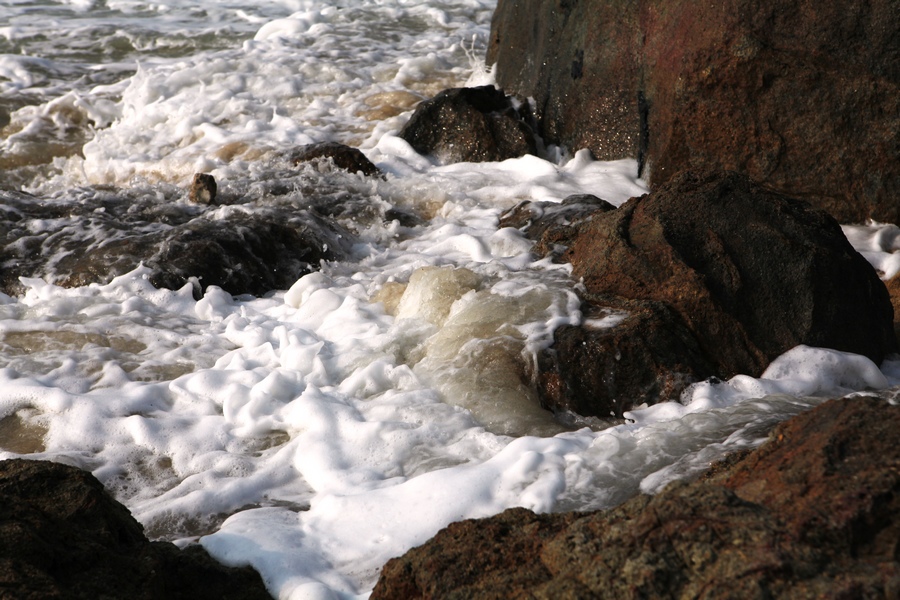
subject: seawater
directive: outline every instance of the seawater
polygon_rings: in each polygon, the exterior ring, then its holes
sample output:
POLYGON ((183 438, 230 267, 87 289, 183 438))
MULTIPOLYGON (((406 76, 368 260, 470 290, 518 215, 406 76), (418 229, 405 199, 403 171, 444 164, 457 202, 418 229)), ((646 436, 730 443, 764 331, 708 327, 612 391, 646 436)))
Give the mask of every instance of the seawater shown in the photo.
MULTIPOLYGON (((423 225, 359 221, 351 260, 321 265, 322 269, 264 297, 234 297, 212 286, 197 300, 190 285, 175 291, 153 288, 143 267, 103 283, 68 289, 55 285, 53 277, 23 279, 21 297, 0 296, 0 456, 55 460, 91 470, 156 538, 202 545, 225 564, 250 564, 261 572, 273 596, 286 599, 366 597, 383 564, 457 519, 488 516, 517 505, 540 511, 605 508, 698 472, 726 452, 759 445, 772 425, 831 397, 900 384, 900 363, 888 361, 880 369, 862 356, 799 346, 775 361, 762 377, 694 385, 680 402, 637 408, 621 423, 571 417, 561 422, 540 408, 527 379, 535 353, 550 343, 556 326, 580 323, 579 304, 568 267, 536 260, 520 232, 496 226, 499 213, 523 200, 559 201, 573 193, 593 193, 616 204, 647 191, 633 161, 597 162, 586 153, 547 147, 542 155, 494 163, 445 165, 417 154, 395 135, 418 102, 447 87, 491 83, 490 68, 482 63, 494 2, 486 0, 268 1, 11 0, 0 8, 0 190, 23 190, 48 203, 83 203, 110 191, 183 207, 192 173, 212 172, 224 194, 253 200, 208 212, 204 219, 266 207, 271 180, 288 181, 278 156, 305 143, 333 140, 357 146, 387 174, 383 180, 307 169, 290 193, 299 197, 345 189, 371 203, 403 207, 425 218, 423 225)), ((900 228, 873 224, 844 227, 849 239, 887 277, 897 272, 900 228)))

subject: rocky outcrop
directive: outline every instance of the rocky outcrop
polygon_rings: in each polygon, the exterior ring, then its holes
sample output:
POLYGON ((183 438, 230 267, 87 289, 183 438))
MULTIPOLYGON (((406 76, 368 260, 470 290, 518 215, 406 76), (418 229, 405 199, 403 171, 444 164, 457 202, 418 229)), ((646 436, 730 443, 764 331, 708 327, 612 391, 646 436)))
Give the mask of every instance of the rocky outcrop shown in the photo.
POLYGON ((372 600, 426 598, 704 598, 709 600, 747 598, 893 598, 900 587, 900 521, 900 447, 894 442, 900 423, 900 408, 881 399, 865 397, 830 401, 777 427, 765 445, 702 481, 672 484, 655 497, 639 496, 610 511, 541 515, 515 508, 490 518, 453 523, 425 544, 387 563, 371 596, 372 600))
POLYGON ((533 98, 537 132, 548 143, 564 144, 572 150, 589 147, 598 159, 639 158, 644 175, 655 188, 685 169, 709 168, 737 170, 779 192, 807 200, 843 222, 861 222, 870 217, 883 222, 900 222, 900 160, 900 7, 894 0, 824 3, 813 0, 757 2, 734 0, 705 4, 672 0, 620 1, 499 0, 493 22, 486 63, 495 65, 496 80, 507 92, 533 98))
POLYGON ((455 88, 443 91, 432 99, 422 102, 398 135, 405 140, 419 153, 436 157, 444 163, 498 161, 536 153, 536 142, 531 127, 526 123, 527 115, 514 100, 492 86, 483 86, 472 88, 455 88))
POLYGON ((121 598, 140 600, 270 599, 258 573, 248 567, 228 568, 214 561, 201 546, 192 546, 182 551, 170 543, 147 541, 140 525, 123 506, 114 500, 91 474, 62 464, 17 459, 0 462, 0 597, 20 600, 121 598))
POLYGON ((589 292, 667 303, 683 319, 721 378, 741 373, 758 376, 773 359, 799 343, 863 354, 879 364, 887 354, 898 351, 892 328, 893 311, 884 285, 868 262, 851 247, 836 221, 825 213, 756 185, 736 173, 713 173, 686 173, 644 197, 631 199, 615 211, 596 216, 582 228, 566 255, 589 292))

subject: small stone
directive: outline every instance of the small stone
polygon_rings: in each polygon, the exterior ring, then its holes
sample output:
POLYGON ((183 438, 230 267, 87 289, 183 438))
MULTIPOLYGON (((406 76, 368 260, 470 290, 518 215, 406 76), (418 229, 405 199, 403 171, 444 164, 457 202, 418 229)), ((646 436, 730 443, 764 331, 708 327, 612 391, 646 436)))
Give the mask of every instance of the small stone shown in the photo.
POLYGON ((216 204, 217 184, 213 176, 209 174, 197 173, 193 177, 189 195, 190 201, 196 203, 210 205, 216 204))

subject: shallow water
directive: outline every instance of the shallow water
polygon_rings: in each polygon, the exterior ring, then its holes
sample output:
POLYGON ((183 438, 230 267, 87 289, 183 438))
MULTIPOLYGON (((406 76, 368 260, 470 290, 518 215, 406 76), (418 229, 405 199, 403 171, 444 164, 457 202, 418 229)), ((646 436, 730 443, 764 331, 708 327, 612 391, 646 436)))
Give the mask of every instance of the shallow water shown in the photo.
MULTIPOLYGON (((859 356, 801 347, 778 359, 762 377, 696 385, 680 402, 636 410, 623 422, 555 418, 540 408, 527 379, 534 355, 551 341, 554 328, 582 320, 568 267, 534 259, 530 243, 517 231, 496 226, 499 213, 523 200, 559 201, 573 193, 593 193, 617 205, 647 190, 631 160, 603 163, 561 149, 500 163, 444 165, 417 154, 395 134, 417 101, 449 86, 491 81, 476 57, 484 54, 492 1, 241 2, 29 1, 0 6, 0 184, 7 209, 31 200, 16 189, 38 195, 45 217, 28 219, 18 244, 31 244, 60 267, 43 279, 23 278, 21 295, 0 299, 0 456, 51 459, 89 469, 135 514, 152 537, 187 543, 198 541, 223 562, 255 566, 276 598, 367 596, 384 561, 425 540, 453 520, 490 515, 516 505, 544 511, 611 507, 639 491, 654 492, 673 479, 691 476, 728 451, 757 446, 772 425, 833 396, 900 384, 900 362, 876 366, 859 356), (68 250, 54 241, 54 227, 64 226, 102 246, 121 234, 110 221, 112 195, 133 215, 166 211, 170 219, 214 218, 341 197, 348 204, 342 222, 359 237, 348 258, 261 297, 233 297, 212 286, 197 300, 191 285, 175 291, 153 288, 144 267, 82 287, 59 288, 68 250), (358 145, 387 175, 383 179, 285 166, 284 153, 309 142, 330 140, 358 145), (210 172, 231 204, 202 214, 185 199, 194 172, 210 172), (422 219, 418 226, 366 217, 396 206, 422 219)), ((886 277, 897 270, 896 226, 845 227, 849 238, 886 277)))

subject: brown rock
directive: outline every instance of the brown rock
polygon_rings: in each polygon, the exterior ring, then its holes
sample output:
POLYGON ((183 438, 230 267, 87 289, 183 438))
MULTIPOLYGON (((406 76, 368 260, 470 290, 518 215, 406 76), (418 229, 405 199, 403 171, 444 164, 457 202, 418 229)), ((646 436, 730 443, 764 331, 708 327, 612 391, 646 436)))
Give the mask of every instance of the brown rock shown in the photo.
POLYGON ((898 348, 892 325, 893 313, 887 291, 871 266, 850 245, 835 220, 803 203, 768 191, 733 173, 686 173, 651 194, 630 200, 617 210, 596 216, 583 228, 567 254, 588 292, 664 302, 671 306, 695 336, 705 357, 713 364, 720 378, 740 373, 758 376, 775 357, 800 343, 862 354, 879 363, 898 348))
POLYGON ((444 163, 498 161, 536 153, 536 143, 530 126, 525 123, 526 115, 518 109, 512 99, 491 85, 472 88, 457 88, 446 90, 429 100, 422 102, 398 135, 405 140, 419 153, 434 155, 444 163))
POLYGON ((734 599, 757 598, 895 598, 900 590, 900 526, 896 523, 900 501, 900 445, 896 444, 896 433, 900 428, 900 408, 878 398, 856 398, 830 401, 779 426, 765 445, 738 461, 731 474, 689 484, 676 482, 654 497, 639 496, 610 511, 537 516, 525 509, 512 509, 491 518, 454 523, 425 544, 387 563, 371 597, 376 600, 392 598, 675 598, 734 599))
POLYGON ((293 152, 290 157, 294 164, 316 161, 330 161, 336 168, 353 173, 360 172, 367 176, 376 176, 382 173, 359 149, 335 142, 322 142, 304 146, 293 152))
POLYGON ((900 160, 900 10, 895 1, 821 3, 813 0, 777 0, 765 3, 737 0, 701 4, 676 0, 624 1, 499 0, 486 61, 495 64, 498 84, 511 93, 534 98, 537 132, 548 143, 561 143, 573 149, 588 148, 600 159, 638 158, 652 186, 663 184, 688 167, 736 170, 779 192, 800 197, 829 212, 841 222, 900 221, 900 160))
POLYGON ((123 598, 139 600, 270 599, 259 575, 250 568, 228 568, 216 562, 198 545, 182 551, 172 544, 147 541, 140 525, 123 506, 111 498, 92 474, 62 464, 17 459, 0 462, 0 597, 21 600, 123 598))
POLYGON ((193 177, 191 186, 189 192, 189 200, 194 203, 211 205, 216 204, 217 184, 213 176, 209 174, 197 173, 193 177))
POLYGON ((622 417, 623 413, 642 403, 650 405, 663 401, 678 400, 682 391, 691 383, 705 379, 715 374, 712 364, 704 356, 696 339, 678 314, 663 302, 627 300, 610 296, 593 298, 581 308, 586 322, 579 326, 563 326, 554 331, 554 345, 538 354, 537 385, 542 404, 555 412, 570 411, 583 416, 622 417))

